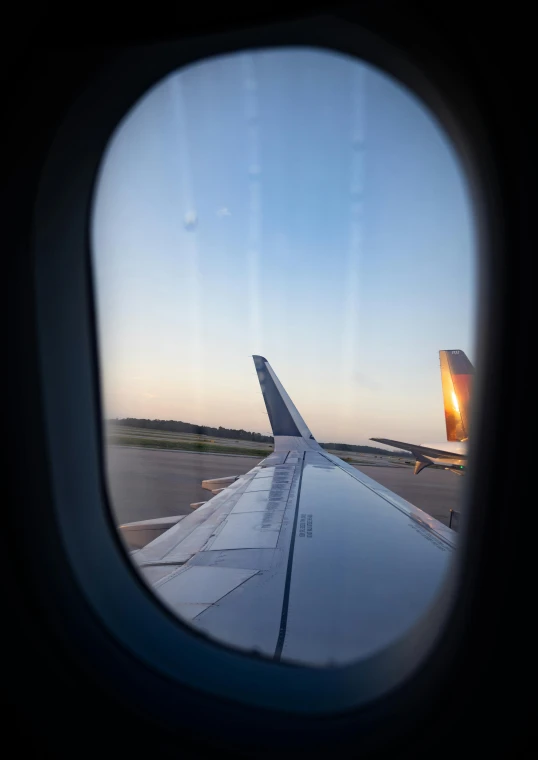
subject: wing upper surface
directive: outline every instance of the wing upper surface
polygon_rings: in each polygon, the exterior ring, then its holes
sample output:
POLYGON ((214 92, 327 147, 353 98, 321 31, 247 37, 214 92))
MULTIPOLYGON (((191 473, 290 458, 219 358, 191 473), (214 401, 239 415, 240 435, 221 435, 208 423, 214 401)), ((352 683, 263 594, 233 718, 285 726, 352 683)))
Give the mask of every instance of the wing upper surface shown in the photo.
POLYGON ((455 543, 455 533, 425 513, 319 446, 265 358, 254 357, 267 410, 276 431, 274 452, 191 514, 132 557, 163 604, 218 641, 272 658, 318 666, 342 664, 370 655, 394 641, 410 628, 433 602, 447 569, 455 543))
POLYGON ((373 653, 406 631, 432 602, 447 567, 454 544, 454 532, 333 455, 303 450, 290 450, 279 454, 277 463, 269 457, 133 557, 163 603, 205 633, 228 644, 272 657, 313 665, 339 664, 373 653))

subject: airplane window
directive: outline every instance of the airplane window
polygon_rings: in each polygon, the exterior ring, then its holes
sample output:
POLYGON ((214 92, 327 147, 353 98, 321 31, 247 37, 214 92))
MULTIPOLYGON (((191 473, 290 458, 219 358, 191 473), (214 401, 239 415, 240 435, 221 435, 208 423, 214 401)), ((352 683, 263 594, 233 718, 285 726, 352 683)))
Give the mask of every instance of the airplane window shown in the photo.
POLYGON ((215 57, 174 72, 143 95, 115 130, 103 160, 95 192, 92 223, 92 258, 97 314, 107 486, 114 518, 133 565, 169 611, 220 643, 278 661, 320 667, 344 665, 377 653, 407 632, 430 609, 454 565, 466 478, 474 358, 475 250, 472 212, 463 170, 442 127, 414 94, 378 69, 345 55, 312 48, 280 48, 215 57))

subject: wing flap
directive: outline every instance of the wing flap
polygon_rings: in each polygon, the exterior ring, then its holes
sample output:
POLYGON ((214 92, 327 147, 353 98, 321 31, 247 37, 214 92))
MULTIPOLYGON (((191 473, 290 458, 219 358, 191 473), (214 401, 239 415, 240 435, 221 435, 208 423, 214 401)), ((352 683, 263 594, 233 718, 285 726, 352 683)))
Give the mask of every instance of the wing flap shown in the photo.
POLYGON ((139 551, 136 555, 136 561, 138 565, 152 564, 163 560, 181 545, 184 540, 199 527, 207 523, 208 519, 216 512, 228 506, 232 508, 235 504, 234 498, 239 496, 247 485, 260 470, 259 465, 236 480, 232 484, 196 509, 194 512, 139 551))

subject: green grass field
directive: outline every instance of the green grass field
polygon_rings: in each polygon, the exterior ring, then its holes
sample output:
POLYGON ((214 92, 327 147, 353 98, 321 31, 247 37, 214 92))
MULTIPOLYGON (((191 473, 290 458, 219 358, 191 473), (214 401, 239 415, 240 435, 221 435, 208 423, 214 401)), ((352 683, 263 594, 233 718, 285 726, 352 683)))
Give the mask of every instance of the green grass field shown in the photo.
MULTIPOLYGON (((239 455, 265 458, 274 450, 274 446, 270 444, 224 438, 212 438, 207 435, 200 435, 189 433, 179 433, 148 428, 142 428, 110 424, 106 426, 107 442, 114 445, 164 449, 171 450, 239 455)), ((415 463, 394 457, 391 452, 375 457, 371 454, 365 454, 329 449, 328 451, 353 464, 375 464, 376 459, 386 459, 400 467, 415 463)))

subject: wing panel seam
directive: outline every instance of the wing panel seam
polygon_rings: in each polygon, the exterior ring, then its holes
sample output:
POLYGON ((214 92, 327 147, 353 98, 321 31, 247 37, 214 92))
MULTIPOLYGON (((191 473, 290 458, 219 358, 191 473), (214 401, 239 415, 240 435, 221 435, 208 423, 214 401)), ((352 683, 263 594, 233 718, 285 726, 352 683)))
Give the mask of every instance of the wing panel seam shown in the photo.
POLYGON ((301 468, 300 472, 293 525, 288 558, 288 564, 286 574, 282 607, 281 620, 279 629, 279 633, 273 657, 274 661, 280 661, 286 634, 292 571, 295 542, 298 518, 301 489, 304 467, 304 453, 303 451, 300 463, 301 468))

